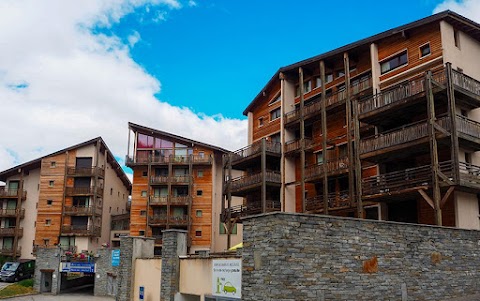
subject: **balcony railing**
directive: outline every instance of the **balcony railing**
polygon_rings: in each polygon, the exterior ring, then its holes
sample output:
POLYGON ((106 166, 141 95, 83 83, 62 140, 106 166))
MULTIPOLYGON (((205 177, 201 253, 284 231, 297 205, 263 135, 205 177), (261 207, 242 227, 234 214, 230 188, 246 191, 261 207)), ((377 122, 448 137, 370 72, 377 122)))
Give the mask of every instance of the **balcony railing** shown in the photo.
POLYGON ((23 236, 23 228, 9 227, 3 227, 1 228, 0 229, 0 236, 15 236, 15 232, 19 237, 23 236))
POLYGON ((99 226, 87 225, 62 225, 61 230, 63 235, 64 234, 82 235, 91 236, 100 236, 101 232, 101 230, 99 226))
POLYGON ((155 216, 151 216, 148 218, 149 224, 155 225, 162 224, 179 225, 188 225, 189 221, 189 216, 187 215, 172 216, 162 215, 153 215, 155 216))
POLYGON ((354 95, 369 89, 372 87, 372 77, 370 76, 367 77, 362 79, 358 82, 351 85, 351 94, 354 95))
POLYGON ((319 177, 323 177, 324 172, 324 168, 326 168, 328 174, 346 172, 348 169, 348 157, 344 157, 337 159, 330 159, 326 162, 321 164, 317 164, 306 167, 305 172, 305 180, 311 180, 319 177))
MULTIPOLYGON (((338 192, 333 192, 328 194, 328 206, 329 210, 334 210, 348 208, 350 207, 350 204, 348 191, 342 191, 338 192)), ((323 211, 324 205, 323 195, 317 195, 317 196, 306 199, 306 211, 323 211)))
MULTIPOLYGON (((423 165, 425 166, 416 167, 375 176, 369 177, 362 180, 363 195, 372 195, 396 192, 417 187, 428 187, 431 185, 432 177, 432 170, 430 165, 423 165)), ((452 177, 453 166, 451 161, 440 162, 439 165, 440 171, 448 177, 452 177)))
MULTIPOLYGON (((15 254, 15 249, 14 251, 13 247, 7 248, 9 247, 4 247, 0 248, 0 255, 7 256, 13 256, 14 252, 15 254)), ((21 247, 18 247, 16 252, 16 256, 20 256, 21 254, 21 247)))
POLYGON ((150 183, 153 184, 162 184, 173 183, 175 184, 184 183, 188 184, 192 178, 191 176, 187 175, 183 176, 155 176, 151 177, 150 183))
POLYGON ((478 96, 480 95, 480 82, 466 75, 455 70, 452 70, 452 81, 454 85, 478 96))
POLYGON ((167 224, 168 220, 168 216, 166 215, 155 215, 153 216, 149 216, 148 220, 149 224, 167 224))
POLYGON ((0 209, 0 217, 15 217, 18 215, 20 215, 20 218, 24 218, 25 214, 25 209, 0 209))
POLYGON ((166 205, 168 201, 168 196, 150 196, 150 205, 166 205))
POLYGON ((74 215, 92 215, 95 213, 101 213, 101 210, 102 209, 91 206, 65 206, 64 208, 64 212, 65 214, 74 215))
POLYGON ((84 195, 103 195, 103 188, 101 187, 96 187, 96 189, 93 187, 66 187, 66 194, 67 196, 84 195))
POLYGON ((27 193, 26 191, 22 191, 18 189, 7 189, 2 187, 1 189, 0 187, 0 198, 18 198, 21 194, 22 198, 25 198, 27 193))
POLYGON ((462 185, 475 186, 477 187, 480 186, 480 166, 478 166, 468 163, 463 162, 459 162, 459 171, 461 183, 462 185))
POLYGON ((158 236, 153 235, 152 237, 155 238, 155 242, 154 243, 155 245, 159 245, 163 244, 163 237, 162 235, 158 235, 158 236))
POLYGON ((67 169, 67 175, 72 176, 92 177, 95 176, 104 177, 104 173, 105 173, 104 169, 97 167, 70 167, 68 168, 67 169))
MULTIPOLYGON (((262 152, 262 148, 263 140, 259 140, 248 146, 236 151, 232 153, 232 164, 233 164, 246 158, 260 154, 262 152)), ((265 151, 268 152, 277 154, 281 154, 281 144, 276 142, 269 141, 265 141, 265 151)))
MULTIPOLYGON (((251 175, 247 175, 232 179, 230 185, 231 191, 239 191, 246 188, 262 183, 263 177, 263 173, 261 172, 256 174, 251 175)), ((272 183, 276 183, 281 184, 281 175, 279 172, 271 171, 266 171, 265 174, 266 182, 272 183)))
MULTIPOLYGON (((360 142, 360 153, 363 154, 406 143, 423 138, 428 137, 428 125, 427 121, 422 121, 414 123, 402 127, 393 129, 389 131, 383 132, 367 138, 362 139, 360 142)), ((437 120, 438 124, 447 130, 450 129, 449 122, 450 118, 444 117, 437 120)))
POLYGON ((135 158, 131 156, 126 156, 126 164, 146 164, 150 163, 157 164, 166 164, 170 163, 175 164, 212 164, 214 158, 210 155, 197 155, 177 156, 171 155, 167 156, 153 155, 146 156, 136 156, 135 158))
MULTIPOLYGON (((296 140, 290 141, 286 143, 285 142, 284 151, 285 153, 289 153, 299 151, 301 148, 301 140, 297 139, 296 140)), ((305 148, 307 148, 311 146, 313 142, 311 138, 305 138, 305 148)))
POLYGON ((190 196, 151 196, 150 199, 150 204, 151 206, 158 205, 167 205, 167 203, 174 204, 183 205, 187 205, 191 203, 192 197, 190 196))
POLYGON ((463 116, 457 115, 456 118, 457 131, 466 135, 475 138, 480 139, 480 123, 467 118, 463 116))
POLYGON ((284 114, 284 124, 289 124, 287 123, 293 122, 299 119, 300 119, 300 110, 301 109, 297 108, 294 110, 284 114))
MULTIPOLYGON (((255 202, 248 205, 239 205, 233 206, 229 208, 226 208, 223 214, 223 220, 227 220, 226 219, 229 213, 232 218, 258 214, 262 213, 262 207, 260 202, 255 202)), ((279 211, 281 210, 281 205, 280 201, 276 200, 266 200, 266 209, 264 213, 279 211)))

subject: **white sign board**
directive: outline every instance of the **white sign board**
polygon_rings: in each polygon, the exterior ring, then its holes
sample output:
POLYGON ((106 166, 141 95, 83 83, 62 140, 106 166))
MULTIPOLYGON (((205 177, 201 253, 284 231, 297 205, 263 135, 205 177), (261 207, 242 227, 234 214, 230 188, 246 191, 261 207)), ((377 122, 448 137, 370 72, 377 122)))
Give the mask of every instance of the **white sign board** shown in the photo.
POLYGON ((212 291, 214 296, 221 296, 233 298, 241 298, 242 265, 242 261, 239 259, 232 259, 230 260, 213 260, 212 287, 212 291))

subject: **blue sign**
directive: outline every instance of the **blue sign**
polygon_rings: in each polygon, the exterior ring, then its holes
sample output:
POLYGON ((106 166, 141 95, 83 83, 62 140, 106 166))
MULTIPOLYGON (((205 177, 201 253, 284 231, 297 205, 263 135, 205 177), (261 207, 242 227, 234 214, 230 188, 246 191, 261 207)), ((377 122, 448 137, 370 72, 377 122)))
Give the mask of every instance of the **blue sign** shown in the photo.
POLYGON ((140 286, 139 289, 139 300, 144 300, 144 294, 145 290, 144 286, 140 286))
POLYGON ((114 249, 116 250, 112 250, 111 261, 112 266, 114 266, 115 267, 120 265, 120 250, 118 249, 114 249))
POLYGON ((95 265, 94 263, 82 262, 63 262, 62 264, 62 268, 61 272, 69 272, 74 273, 72 272, 91 273, 95 273, 95 265))

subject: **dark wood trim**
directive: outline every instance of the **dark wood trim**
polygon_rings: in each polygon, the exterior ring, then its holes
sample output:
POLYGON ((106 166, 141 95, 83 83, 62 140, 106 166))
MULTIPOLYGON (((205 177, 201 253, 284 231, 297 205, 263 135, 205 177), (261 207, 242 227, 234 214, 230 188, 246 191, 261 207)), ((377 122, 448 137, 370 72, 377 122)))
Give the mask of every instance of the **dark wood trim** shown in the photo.
MULTIPOLYGON (((325 64, 323 60, 320 63, 321 89, 322 87, 321 102, 322 138, 322 153, 323 161, 326 162, 327 158, 327 133, 328 135, 327 126, 326 101, 326 95, 325 91, 326 86, 325 81, 326 80, 325 75, 325 64)), ((323 204, 324 214, 328 214, 329 207, 328 200, 328 169, 323 167, 323 204)))
POLYGON ((300 144, 301 148, 300 151, 301 179, 301 191, 302 197, 301 195, 302 212, 306 212, 306 205, 305 194, 306 190, 305 185, 305 160, 306 162, 305 153, 305 130, 304 107, 304 77, 303 68, 299 66, 299 78, 300 100, 300 144))

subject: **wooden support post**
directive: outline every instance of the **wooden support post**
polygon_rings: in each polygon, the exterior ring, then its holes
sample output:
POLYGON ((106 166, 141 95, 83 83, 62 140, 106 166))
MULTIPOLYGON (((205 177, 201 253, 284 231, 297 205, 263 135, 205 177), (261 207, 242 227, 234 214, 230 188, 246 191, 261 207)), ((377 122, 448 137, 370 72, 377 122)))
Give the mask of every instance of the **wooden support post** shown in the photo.
MULTIPOLYGON (((94 181, 93 188, 93 193, 94 191, 93 198, 93 202, 89 205, 94 208, 97 204, 98 203, 97 190, 99 186, 99 177, 97 171, 96 173, 96 168, 98 168, 99 164, 99 159, 101 147, 101 142, 99 138, 96 143, 96 147, 95 158, 94 167, 95 169, 93 181, 94 181)), ((95 209, 93 209, 93 217, 91 223, 93 226, 92 230, 93 232, 91 233, 95 233, 95 224, 96 220, 95 209)), ((106 156, 104 160, 107 160, 106 156)), ((106 163, 103 165, 106 166, 106 163)), ((101 222, 100 225, 101 227, 101 222)))
POLYGON ((301 146, 300 153, 301 177, 301 196, 302 212, 306 212, 306 203, 305 196, 306 192, 305 183, 305 166, 306 162, 305 155, 305 133, 304 110, 304 77, 303 68, 299 67, 299 79, 300 101, 300 148, 301 146))
POLYGON ((286 184, 286 159, 285 155, 284 148, 286 142, 284 122, 285 110, 285 77, 284 73, 280 72, 279 77, 281 84, 280 96, 281 106, 281 132, 280 130, 281 136, 281 210, 285 212, 286 202, 286 187, 285 182, 286 184))
MULTIPOLYGON (((193 180, 194 176, 193 165, 193 154, 188 157, 189 169, 189 173, 188 171, 189 177, 189 185, 188 190, 191 196, 193 193, 193 180)), ((192 214, 192 202, 190 201, 188 202, 187 211, 187 237, 190 237, 192 214)), ((188 243, 186 247, 189 247, 188 243)), ((187 241, 190 242, 189 238, 187 241)))
POLYGON ((350 206, 353 207, 355 198, 355 179, 354 158, 352 140, 352 110, 350 97, 349 68, 349 58, 348 53, 344 53, 344 62, 345 84, 345 93, 346 101, 345 99, 346 115, 347 141, 348 161, 348 166, 349 196, 350 206))
MULTIPOLYGON (((167 187, 168 192, 167 207, 167 224, 166 228, 169 229, 170 227, 171 202, 173 193, 172 191, 172 187, 173 167, 174 155, 170 154, 169 156, 168 170, 167 187)), ((193 195, 193 191, 189 191, 189 195, 193 195)), ((149 169, 150 171, 150 166, 149 169)))
MULTIPOLYGON (((131 130, 129 126, 128 132, 128 136, 127 149, 127 153, 126 160, 124 161, 128 161, 130 147, 131 139, 130 141, 131 137, 131 130)), ((133 159, 133 156, 132 157, 133 159)))
POLYGON ((360 135, 358 115, 358 100, 355 98, 353 101, 353 117, 354 129, 354 144, 355 166, 356 193, 357 209, 357 215, 360 219, 364 217, 364 213, 362 199, 362 169, 360 157, 360 135))
POLYGON ((261 203, 262 213, 265 213, 266 211, 266 175, 267 171, 266 162, 266 138, 262 138, 261 143, 262 143, 261 148, 261 164, 262 176, 261 197, 261 203))
POLYGON ((431 162, 432 178, 433 200, 435 213, 435 217, 436 225, 442 226, 442 213, 440 205, 440 194, 439 177, 438 175, 439 171, 438 150, 436 137, 435 124, 436 120, 435 111, 434 97, 432 87, 432 74, 429 70, 426 75, 426 79, 425 83, 426 87, 427 104, 428 124, 428 131, 430 139, 430 148, 431 162))
POLYGON ((327 121, 326 106, 325 69, 325 64, 323 60, 320 63, 320 69, 321 87, 322 91, 321 96, 321 111, 322 133, 322 148, 323 170, 323 204, 324 214, 328 214, 329 208, 328 193, 328 171, 326 167, 327 157, 327 121))
POLYGON ((448 108, 448 112, 450 119, 451 136, 450 134, 452 148, 451 151, 451 159, 453 168, 454 182, 458 185, 460 181, 459 164, 459 145, 457 128, 456 117, 456 105, 454 89, 452 75, 452 68, 451 63, 446 63, 447 88, 448 108))
POLYGON ((231 216, 232 200, 231 188, 232 174, 232 157, 230 153, 228 156, 228 180, 227 197, 228 207, 229 209, 227 215, 227 222, 228 220, 227 229, 228 233, 227 240, 227 248, 228 250, 231 246, 231 231, 233 227, 231 226, 232 220, 231 216))

